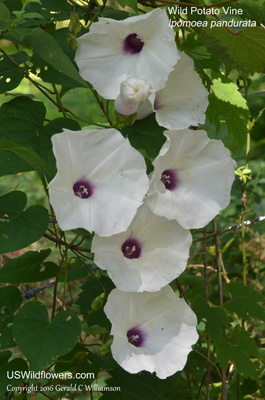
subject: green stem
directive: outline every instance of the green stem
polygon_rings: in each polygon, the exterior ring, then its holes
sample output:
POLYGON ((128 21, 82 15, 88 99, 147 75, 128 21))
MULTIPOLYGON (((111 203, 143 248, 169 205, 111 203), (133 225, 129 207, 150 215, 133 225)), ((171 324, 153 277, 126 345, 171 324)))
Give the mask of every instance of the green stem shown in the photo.
MULTIPOLYGON (((160 0, 162 1, 157 0, 157 2, 162 3, 168 4, 172 4, 176 6, 190 7, 203 8, 207 9, 210 8, 217 7, 239 1, 237 0, 227 0, 219 3, 208 5, 201 5, 189 3, 181 2, 177 2, 173 0, 160 0)), ((142 1, 138 1, 141 3, 142 3, 142 1)))
MULTIPOLYGON (((242 246, 242 254, 243 274, 243 282, 246 286, 247 282, 247 266, 246 245, 245 231, 246 209, 247 198, 246 191, 247 181, 246 179, 244 183, 243 181, 242 192, 242 203, 241 222, 242 226, 241 230, 242 246)), ((250 150, 250 134, 251 126, 248 127, 246 142, 246 169, 248 169, 250 150)), ((245 94, 246 101, 248 101, 248 90, 246 80, 244 75, 243 74, 243 78, 245 94)))
POLYGON ((52 310, 52 315, 51 319, 53 319, 55 315, 56 307, 56 301, 58 284, 62 266, 67 256, 67 253, 68 251, 80 235, 80 233, 78 233, 71 242, 67 244, 63 253, 62 256, 61 260, 58 267, 58 271, 55 282, 54 289, 53 305, 52 310))
POLYGON ((58 91, 55 84, 52 84, 54 91, 56 95, 57 104, 59 105, 62 112, 64 116, 64 118, 67 118, 67 115, 65 109, 63 105, 58 91))

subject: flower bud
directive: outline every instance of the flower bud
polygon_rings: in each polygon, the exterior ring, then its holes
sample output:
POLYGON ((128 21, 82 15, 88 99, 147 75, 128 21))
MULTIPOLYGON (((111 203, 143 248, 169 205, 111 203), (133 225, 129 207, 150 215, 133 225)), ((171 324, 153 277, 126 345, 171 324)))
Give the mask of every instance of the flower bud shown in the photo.
POLYGON ((79 20, 78 14, 76 13, 71 13, 70 18, 69 28, 69 32, 75 35, 81 30, 81 26, 79 20))
POLYGON ((120 93, 116 99, 114 104, 116 111, 120 114, 125 115, 129 115, 134 114, 137 110, 139 105, 143 102, 150 96, 151 92, 151 85, 147 81, 132 77, 131 77, 121 83, 120 88, 120 93))

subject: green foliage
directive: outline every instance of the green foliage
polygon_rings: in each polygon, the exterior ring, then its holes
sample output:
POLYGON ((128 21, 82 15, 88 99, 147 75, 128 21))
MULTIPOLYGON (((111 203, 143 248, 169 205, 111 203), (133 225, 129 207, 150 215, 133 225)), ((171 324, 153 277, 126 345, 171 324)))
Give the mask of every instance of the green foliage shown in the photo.
POLYGON ((264 307, 257 303, 261 302, 264 303, 265 299, 261 294, 252 287, 245 286, 242 282, 230 282, 226 288, 233 298, 225 303, 225 308, 232 313, 236 313, 239 317, 244 319, 249 320, 251 316, 265 322, 265 311, 264 307))
POLYGON ((20 249, 29 246, 29 245, 42 237, 46 230, 49 222, 49 217, 47 209, 41 206, 37 205, 29 207, 26 211, 22 211, 17 214, 14 213, 14 206, 22 197, 25 201, 25 197, 21 195, 21 192, 17 191, 12 193, 7 194, 0 198, 0 209, 5 210, 5 214, 9 215, 9 207, 8 200, 11 199, 10 210, 11 208, 11 214, 8 221, 2 222, 0 224, 0 235, 1 239, 0 244, 0 252, 5 253, 20 249))
POLYGON ((196 314, 198 318, 198 322, 205 318, 207 321, 205 331, 209 336, 216 346, 218 346, 222 340, 225 333, 225 328, 228 328, 228 318, 224 310, 220 307, 210 307, 206 301, 204 297, 196 297, 192 303, 192 307, 196 314))
MULTIPOLYGON (((40 65, 42 67, 52 68, 52 72, 56 71, 70 79, 64 79, 63 82, 65 86, 75 87, 79 86, 84 87, 89 87, 86 83, 80 76, 77 70, 58 44, 52 37, 52 36, 43 30, 39 28, 35 28, 24 36, 22 44, 26 47, 32 48, 35 54, 41 59, 44 64, 40 65)), ((52 82, 62 84, 62 80, 61 82, 52 82)), ((44 75, 45 78, 45 72, 44 75)))
POLYGON ((41 303, 33 301, 23 306, 14 319, 13 330, 14 337, 20 349, 27 358, 30 363, 30 367, 32 371, 39 371, 60 356, 70 351, 78 340, 81 332, 80 326, 80 322, 77 316, 71 312, 67 311, 62 311, 56 314, 53 320, 49 323, 48 313, 47 308, 41 303))
POLYGON ((254 364, 250 359, 248 355, 258 356, 258 350, 256 345, 253 339, 251 338, 249 333, 239 327, 236 327, 233 336, 230 338, 225 338, 221 343, 219 347, 217 352, 217 356, 221 366, 225 368, 230 358, 234 362, 238 372, 243 374, 253 380, 257 380, 258 378, 256 370, 254 364))
POLYGON ((171 377, 164 380, 157 380, 154 375, 149 375, 148 373, 144 372, 139 375, 130 374, 118 367, 111 371, 112 378, 108 380, 108 386, 121 387, 121 391, 113 393, 114 392, 105 393, 102 397, 103 400, 113 400, 111 399, 123 400, 127 399, 134 400, 138 399, 147 400, 153 400, 165 398, 180 400, 186 400, 190 399, 190 393, 187 387, 185 380, 181 375, 177 374, 174 381, 171 377), (136 386, 138 390, 135 390, 136 386))
POLYGON ((56 276, 58 272, 58 268, 56 264, 52 262, 43 262, 51 253, 51 248, 46 250, 41 250, 40 252, 36 252, 30 251, 15 259, 8 261, 0 271, 0 281, 3 282, 13 283, 34 282, 42 281, 56 276))
POLYGON ((209 98, 209 106, 207 110, 208 119, 215 124, 218 133, 220 129, 220 116, 223 117, 227 125, 229 131, 241 147, 245 143, 246 139, 247 124, 249 120, 249 111, 245 100, 239 92, 237 86, 233 83, 222 83, 220 80, 214 79, 209 98))
MULTIPOLYGON (((0 392, 2 393, 6 392, 7 385, 11 385, 15 387, 19 386, 20 382, 24 379, 22 378, 18 378, 17 380, 14 376, 14 378, 9 379, 8 376, 10 377, 14 375, 16 371, 27 372, 28 370, 28 366, 25 360, 24 360, 20 358, 16 358, 8 362, 8 357, 6 361, 6 362, 2 364, 0 364, 0 392)), ((10 353, 9 357, 13 354, 7 351, 3 353, 10 353)))
POLYGON ((161 147, 165 141, 165 137, 163 133, 165 129, 157 124, 155 120, 154 113, 141 121, 137 121, 130 127, 123 128, 122 132, 124 136, 128 137, 132 146, 139 150, 143 155, 152 161, 158 154, 161 147))
MULTIPOLYGON (((26 62, 30 57, 24 52, 23 51, 10 55, 10 56, 14 62, 4 55, 0 57, 0 68, 2 76, 0 83, 0 93, 4 93, 8 91, 12 90, 17 87, 20 83, 24 76, 24 72, 20 65, 26 62)), ((0 3, 0 6, 4 3, 0 3)))
POLYGON ((117 0, 117 1, 124 9, 127 6, 131 8, 137 13, 138 13, 138 11, 137 0, 117 0))
POLYGON ((225 29, 216 27, 211 29, 208 28, 203 30, 202 35, 206 42, 206 46, 210 50, 212 54, 217 56, 225 65, 229 73, 233 68, 237 68, 241 70, 246 70, 252 74, 255 72, 265 72, 265 32, 261 27, 257 26, 258 27, 246 28, 235 34, 227 32, 225 29))
POLYGON ((0 318, 0 329, 1 333, 0 340, 0 346, 1 350, 15 346, 15 341, 14 343, 12 332, 13 316, 14 312, 18 309, 22 302, 22 297, 19 290, 13 286, 9 286, 5 287, 0 287, 0 307, 1 311, 0 318))

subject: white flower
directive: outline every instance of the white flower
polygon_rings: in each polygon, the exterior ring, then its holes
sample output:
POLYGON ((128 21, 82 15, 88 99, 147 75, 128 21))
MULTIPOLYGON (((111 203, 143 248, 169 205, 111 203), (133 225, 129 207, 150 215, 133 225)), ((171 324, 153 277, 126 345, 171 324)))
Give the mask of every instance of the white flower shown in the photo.
MULTIPOLYGON (((157 92, 152 103, 158 124, 168 129, 175 129, 179 130, 192 126, 196 126, 205 122, 205 114, 208 104, 208 93, 206 89, 203 85, 198 74, 194 70, 194 64, 192 59, 183 52, 179 54, 182 56, 175 66, 174 71, 170 73, 166 86, 157 92)), ((151 107, 149 99, 139 107, 136 118, 141 119, 151 113, 151 107)))
POLYGON ((58 172, 49 185, 50 193, 50 200, 53 207, 60 227, 64 230, 83 228, 89 231, 93 231, 102 236, 109 236, 126 230, 134 217, 138 208, 142 204, 142 200, 148 188, 148 178, 146 174, 146 168, 144 159, 116 129, 99 130, 73 131, 65 130, 61 133, 52 136, 53 148, 57 163, 58 172))
POLYGON ((117 112, 123 115, 129 115, 134 114, 137 110, 139 105, 143 102, 150 96, 151 92, 151 85, 147 81, 132 77, 131 77, 121 83, 120 88, 120 93, 116 99, 114 105, 117 112))
POLYGON ((157 291, 179 276, 185 270, 192 240, 190 232, 184 229, 175 221, 169 221, 165 218, 154 215, 146 204, 142 204, 127 231, 108 238, 102 238, 96 235, 93 240, 92 245, 92 251, 95 254, 94 261, 97 266, 108 271, 110 277, 114 282, 118 289, 131 292, 136 291, 140 292, 145 291, 157 291))
POLYGON ((119 94, 121 82, 132 76, 147 80, 152 86, 154 91, 161 89, 166 83, 169 73, 171 72, 179 57, 174 38, 174 32, 169 26, 169 21, 165 10, 156 9, 151 12, 140 16, 136 16, 128 18, 122 21, 118 21, 107 18, 99 18, 99 22, 92 24, 90 32, 78 38, 78 46, 75 59, 82 77, 91 83, 101 96, 110 99, 116 99, 119 94))
POLYGON ((186 129, 179 131, 165 131, 164 133, 167 139, 158 156, 153 163, 154 169, 150 184, 150 188, 147 194, 147 202, 153 212, 158 215, 164 216, 170 220, 175 219, 186 229, 197 228, 202 228, 208 223, 223 209, 230 203, 230 192, 234 177, 234 165, 228 149, 226 149, 220 140, 210 140, 205 131, 198 130, 196 131, 186 129))
POLYGON ((143 370, 156 373, 159 378, 164 379, 178 371, 183 369, 187 360, 187 356, 192 349, 191 347, 198 339, 198 335, 196 329, 197 320, 193 312, 183 299, 179 298, 177 294, 172 290, 170 286, 167 286, 158 292, 150 293, 132 293, 124 292, 114 289, 109 296, 104 310, 112 325, 111 333, 114 337, 111 349, 114 359, 126 370, 131 373, 136 373, 143 370))

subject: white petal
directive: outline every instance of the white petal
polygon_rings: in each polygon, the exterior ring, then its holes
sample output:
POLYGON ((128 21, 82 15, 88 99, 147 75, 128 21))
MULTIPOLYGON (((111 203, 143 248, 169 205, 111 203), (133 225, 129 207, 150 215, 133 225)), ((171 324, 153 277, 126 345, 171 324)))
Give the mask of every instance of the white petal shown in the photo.
POLYGON ((79 68, 81 76, 92 84, 99 93, 104 97, 110 99, 116 99, 120 90, 120 83, 125 80, 130 76, 132 76, 147 80, 152 86, 155 92, 164 86, 168 77, 179 57, 174 39, 174 33, 168 24, 168 18, 165 10, 157 9, 144 15, 132 17, 122 21, 117 21, 106 18, 99 18, 98 22, 93 24, 90 32, 78 38, 78 48, 76 54, 75 60, 79 68), (144 41, 144 45, 141 51, 136 54, 129 54, 124 51, 123 46, 123 41, 128 35, 133 33, 137 34, 144 41))
POLYGON ((175 67, 173 72, 171 72, 165 87, 157 92, 155 101, 156 117, 158 124, 168 129, 182 129, 187 128, 190 126, 196 126, 205 122, 205 114, 208 104, 208 93, 206 89, 203 85, 198 74, 194 70, 194 65, 193 60, 184 53, 181 53, 181 57, 175 67))
POLYGON ((234 173, 233 162, 228 151, 220 140, 209 140, 205 131, 194 131, 186 129, 181 131, 166 131, 167 141, 163 146, 159 155, 154 162, 154 170, 150 184, 150 189, 147 195, 147 201, 152 211, 158 215, 164 216, 170 220, 177 220, 185 229, 201 228, 211 221, 217 214, 229 204, 231 187, 234 180, 234 173), (161 180, 161 176, 164 171, 170 169, 176 169, 179 183, 175 190, 167 190, 161 180))
POLYGON ((146 370, 150 372, 155 372, 159 378, 163 379, 182 369, 185 365, 188 354, 191 350, 191 346, 197 341, 198 337, 196 326, 197 321, 195 315, 183 299, 180 299, 169 286, 165 286, 161 291, 153 293, 127 293, 114 289, 109 296, 104 310, 112 325, 111 334, 115 335, 112 347, 112 354, 116 361, 125 369, 131 373, 136 373, 142 370, 146 370), (141 346, 137 347, 129 342, 127 336, 127 332, 132 328, 137 326, 145 335, 145 341, 141 346))
POLYGON ((102 238, 96 235, 95 236, 92 243, 92 250, 95 254, 94 260, 97 266, 107 270, 118 289, 126 291, 157 291, 179 276, 185 270, 189 254, 189 250, 192 240, 190 232, 184 229, 175 221, 169 221, 165 218, 154 215, 145 203, 139 209, 135 217, 126 232, 107 238, 102 238), (123 243, 132 237, 137 239, 141 247, 141 253, 139 258, 128 258, 123 254, 122 247, 123 243))
POLYGON ((50 200, 55 212, 60 227, 65 230, 81 227, 90 231, 94 231, 102 236, 108 236, 126 230, 136 213, 148 188, 148 179, 145 172, 146 166, 143 158, 117 130, 113 129, 91 130, 74 132, 67 130, 52 137, 54 151, 57 161, 57 176, 49 183, 50 193, 50 200), (74 183, 81 179, 85 179, 93 186, 93 194, 88 198, 81 198, 75 195, 73 188, 74 183))

